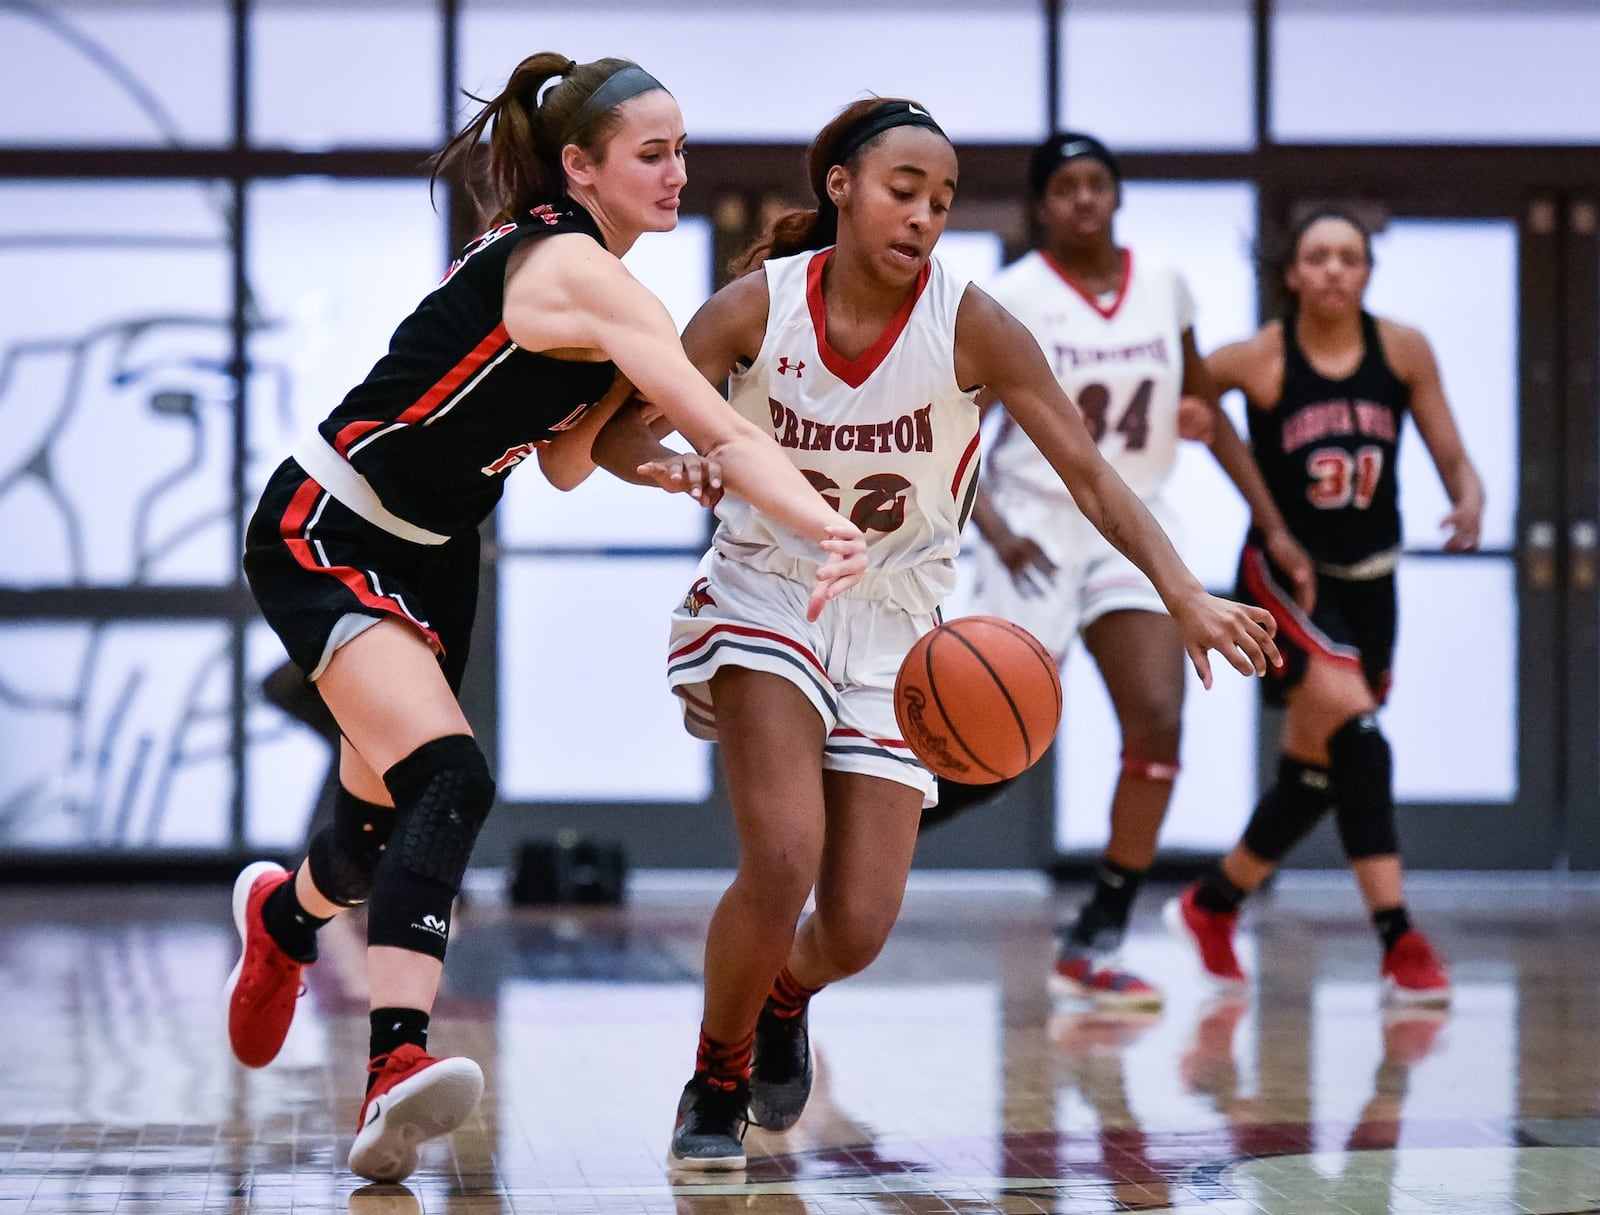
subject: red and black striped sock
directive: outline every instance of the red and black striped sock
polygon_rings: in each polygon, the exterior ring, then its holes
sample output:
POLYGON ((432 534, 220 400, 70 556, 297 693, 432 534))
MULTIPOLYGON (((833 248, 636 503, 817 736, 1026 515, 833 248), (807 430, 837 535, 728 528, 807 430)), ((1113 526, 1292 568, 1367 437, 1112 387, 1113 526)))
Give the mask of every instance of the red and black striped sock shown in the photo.
POLYGON ((766 1008, 781 1019, 791 1019, 804 1012, 810 1000, 820 988, 809 988, 799 983, 786 964, 777 977, 767 999, 766 1008))
POLYGON ((702 1026, 697 1052, 696 1074, 706 1076, 714 1086, 727 1090, 749 1081, 754 1041, 754 1029, 736 1043, 723 1043, 709 1037, 702 1026))

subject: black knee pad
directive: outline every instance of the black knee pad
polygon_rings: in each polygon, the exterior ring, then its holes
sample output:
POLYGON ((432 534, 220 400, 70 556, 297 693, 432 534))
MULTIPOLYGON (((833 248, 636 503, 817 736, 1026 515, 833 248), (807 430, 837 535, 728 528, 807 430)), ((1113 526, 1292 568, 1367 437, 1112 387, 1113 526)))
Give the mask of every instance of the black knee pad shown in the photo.
POLYGON ((1334 802, 1329 770, 1285 756, 1280 761, 1277 780, 1257 804, 1243 836, 1245 846, 1264 860, 1277 862, 1316 827, 1334 802))
POLYGON ((395 799, 397 813, 394 832, 374 875, 367 943, 399 947, 443 959, 449 928, 450 905, 458 891, 478 834, 493 802, 495 786, 482 753, 470 735, 452 735, 430 741, 389 769, 383 779, 395 799))
POLYGON ((367 802, 350 793, 340 784, 335 795, 332 823, 313 838, 308 851, 308 861, 313 884, 324 897, 341 907, 353 907, 367 900, 380 858, 390 837, 396 816, 395 808, 367 802))
POLYGON ((1398 845, 1392 788, 1392 752, 1373 715, 1364 713, 1347 721, 1329 738, 1330 770, 1336 806, 1336 820, 1343 848, 1349 861, 1398 853, 1398 845))

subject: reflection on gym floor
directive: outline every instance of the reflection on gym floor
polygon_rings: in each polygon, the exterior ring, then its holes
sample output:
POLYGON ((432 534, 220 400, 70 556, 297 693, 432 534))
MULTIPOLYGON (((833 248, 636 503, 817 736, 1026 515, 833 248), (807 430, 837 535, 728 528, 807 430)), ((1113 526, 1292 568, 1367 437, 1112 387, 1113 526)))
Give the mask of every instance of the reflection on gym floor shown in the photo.
POLYGON ((823 993, 812 1008, 818 1082, 805 1116, 785 1135, 750 1131, 747 1172, 687 1185, 668 1175, 663 1161, 678 1090, 692 1061, 699 1012, 698 959, 715 890, 704 882, 673 888, 655 881, 620 909, 532 912, 478 899, 461 914, 432 1037, 434 1050, 478 1058, 490 1081, 479 1115, 452 1139, 431 1145, 407 1186, 365 1186, 343 1168, 360 1099, 367 1028, 358 924, 328 930, 286 1049, 272 1067, 251 1074, 231 1062, 219 1023, 218 992, 237 949, 224 890, 0 894, 0 1022, 12 1051, 0 1077, 0 1215, 177 1212, 560 1213, 833 1215, 839 1213, 1210 1211, 1291 1215, 1562 1214, 1600 1208, 1600 959, 1591 943, 1600 887, 1420 881, 1412 898, 1455 965, 1452 1009, 1385 1012, 1378 1004, 1376 948, 1343 884, 1290 883, 1255 906, 1242 943, 1259 986, 1231 1002, 1209 993, 1182 947, 1164 937, 1151 914, 1130 940, 1127 957, 1168 992, 1164 1013, 1117 1014, 1052 1003, 1045 987, 1053 924, 1071 899, 1022 886, 915 888, 887 951, 866 975, 823 993))

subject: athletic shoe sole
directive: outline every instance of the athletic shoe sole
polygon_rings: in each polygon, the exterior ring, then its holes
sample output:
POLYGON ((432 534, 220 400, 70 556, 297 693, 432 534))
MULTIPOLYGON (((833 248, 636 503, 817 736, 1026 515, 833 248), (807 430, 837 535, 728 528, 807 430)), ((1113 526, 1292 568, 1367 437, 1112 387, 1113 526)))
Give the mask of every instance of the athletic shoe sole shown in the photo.
POLYGON ((667 1163, 670 1170, 679 1172, 700 1173, 720 1173, 744 1171, 747 1166, 747 1156, 742 1152, 735 1156, 696 1158, 687 1158, 679 1157, 669 1149, 667 1163))
POLYGON ((457 1057, 440 1060, 419 1073, 400 1082, 370 1103, 365 1124, 355 1138, 347 1161, 351 1172, 374 1182, 400 1182, 418 1167, 420 1144, 455 1130, 473 1113, 483 1093, 484 1079, 480 1067, 470 1059, 457 1057))
POLYGON ((1436 1008, 1448 1007, 1452 997, 1452 988, 1448 986, 1440 988, 1416 989, 1400 987, 1392 978, 1384 977, 1382 981, 1382 991, 1381 1000, 1384 1005, 1407 1007, 1436 1008))
POLYGON ((1109 991, 1084 985, 1053 971, 1048 978, 1048 988, 1051 995, 1059 1000, 1084 1002, 1108 1011, 1160 1011, 1164 1006, 1164 996, 1160 991, 1134 992, 1109 991))
POLYGON ((1191 947, 1205 977, 1223 993, 1243 992, 1249 988, 1249 978, 1226 978, 1216 975, 1204 963, 1204 953, 1200 940, 1190 927, 1183 915, 1180 898, 1171 898, 1163 905, 1162 920, 1168 931, 1191 947))
MULTIPOLYGON (((242 973, 249 933, 247 919, 248 902, 253 885, 262 875, 284 872, 284 868, 274 862, 262 860, 250 864, 237 876, 232 895, 232 910, 234 923, 240 939, 240 957, 225 983, 222 994, 222 1017, 224 1033, 231 1045, 231 1001, 242 973)), ((249 1064, 239 1060, 243 1066, 260 1067, 266 1064, 249 1064)))

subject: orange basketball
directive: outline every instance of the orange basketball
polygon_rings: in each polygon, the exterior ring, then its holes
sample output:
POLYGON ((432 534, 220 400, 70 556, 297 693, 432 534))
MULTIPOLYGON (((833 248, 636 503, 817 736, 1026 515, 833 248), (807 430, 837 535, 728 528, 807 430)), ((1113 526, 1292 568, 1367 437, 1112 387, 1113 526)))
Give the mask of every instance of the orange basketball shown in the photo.
POLYGON ((1051 744, 1060 721, 1063 695, 1055 662, 1040 642, 1020 626, 994 616, 969 616, 942 624, 920 638, 905 657, 895 683, 895 712, 903 737, 918 758, 938 776, 968 784, 989 784, 1018 775, 1034 763, 1051 744))

